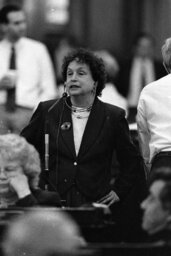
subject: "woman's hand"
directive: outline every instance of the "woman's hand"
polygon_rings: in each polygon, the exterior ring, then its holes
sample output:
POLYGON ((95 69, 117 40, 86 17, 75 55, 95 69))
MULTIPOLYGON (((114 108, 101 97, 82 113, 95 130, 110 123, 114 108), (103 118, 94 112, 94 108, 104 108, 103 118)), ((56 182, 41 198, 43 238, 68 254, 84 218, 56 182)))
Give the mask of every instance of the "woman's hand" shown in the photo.
POLYGON ((109 194, 106 195, 99 200, 98 199, 97 203, 106 204, 108 206, 109 206, 116 202, 120 201, 120 200, 116 193, 115 193, 112 189, 109 194))
POLYGON ((26 175, 22 174, 20 174, 13 176, 9 177, 9 182, 11 189, 15 191, 17 194, 19 199, 23 198, 30 194, 31 194, 30 187, 29 189, 28 177, 27 179, 26 175))
POLYGON ((6 76, 3 77, 0 81, 0 90, 6 90, 10 89, 14 87, 14 82, 11 77, 10 77, 6 75, 6 76))

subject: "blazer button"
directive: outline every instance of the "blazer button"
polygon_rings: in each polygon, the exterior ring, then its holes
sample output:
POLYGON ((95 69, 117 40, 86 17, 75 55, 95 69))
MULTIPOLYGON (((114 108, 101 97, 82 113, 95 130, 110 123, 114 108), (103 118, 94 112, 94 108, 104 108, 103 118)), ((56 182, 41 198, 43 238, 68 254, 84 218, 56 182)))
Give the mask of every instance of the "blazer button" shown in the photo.
POLYGON ((67 183, 67 179, 64 179, 64 182, 67 183))
POLYGON ((74 162, 74 166, 77 166, 77 162, 74 162))

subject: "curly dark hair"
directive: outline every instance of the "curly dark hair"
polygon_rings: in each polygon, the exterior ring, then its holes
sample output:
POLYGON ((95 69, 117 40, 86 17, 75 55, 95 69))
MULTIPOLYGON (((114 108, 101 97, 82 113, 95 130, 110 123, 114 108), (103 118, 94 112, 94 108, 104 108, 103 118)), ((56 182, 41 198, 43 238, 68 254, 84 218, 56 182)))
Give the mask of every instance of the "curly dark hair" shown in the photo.
POLYGON ((22 10, 21 6, 14 4, 10 4, 3 6, 0 11, 0 24, 8 24, 9 20, 8 19, 8 14, 12 12, 15 12, 22 11, 22 10))
POLYGON ((96 56, 94 53, 87 49, 81 48, 74 50, 64 57, 62 68, 62 74, 63 80, 65 83, 67 75, 67 70, 68 66, 71 62, 75 60, 80 63, 84 63, 88 65, 90 69, 93 79, 97 82, 96 95, 96 96, 100 96, 103 89, 104 89, 106 80, 106 72, 104 64, 102 59, 96 56))

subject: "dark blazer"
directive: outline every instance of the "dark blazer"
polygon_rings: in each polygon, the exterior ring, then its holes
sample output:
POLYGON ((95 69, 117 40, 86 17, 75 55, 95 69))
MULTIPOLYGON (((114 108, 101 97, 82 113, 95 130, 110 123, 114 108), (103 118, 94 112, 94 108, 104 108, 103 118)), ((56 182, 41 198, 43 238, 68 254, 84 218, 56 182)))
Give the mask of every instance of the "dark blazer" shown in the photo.
MULTIPOLYGON (((125 118, 125 111, 118 107, 106 103, 102 103, 100 100, 96 99, 93 105, 84 133, 78 155, 76 156, 74 144, 72 120, 70 108, 66 105, 65 100, 70 104, 69 99, 61 99, 58 102, 52 101, 41 102, 33 115, 29 124, 21 133, 30 143, 34 145, 40 154, 43 169, 44 168, 45 150, 45 133, 49 133, 49 178, 52 190, 57 189, 61 197, 75 183, 82 193, 93 201, 99 199, 111 190, 110 184, 111 174, 111 163, 113 151, 116 151, 116 155, 120 166, 120 172, 112 188, 118 195, 121 199, 125 197, 142 174, 142 158, 131 140, 127 122, 125 118)), ((43 177, 41 181, 43 184, 43 177)))
MULTIPOLYGON (((129 83, 130 79, 131 67, 132 67, 133 59, 128 59, 124 61, 121 61, 120 64, 120 70, 117 77, 116 82, 116 86, 119 92, 125 97, 127 98, 130 87, 129 83)), ((154 60, 153 62, 154 64, 155 80, 156 80, 166 75, 166 70, 165 70, 163 65, 161 64, 163 63, 158 60, 154 60)))

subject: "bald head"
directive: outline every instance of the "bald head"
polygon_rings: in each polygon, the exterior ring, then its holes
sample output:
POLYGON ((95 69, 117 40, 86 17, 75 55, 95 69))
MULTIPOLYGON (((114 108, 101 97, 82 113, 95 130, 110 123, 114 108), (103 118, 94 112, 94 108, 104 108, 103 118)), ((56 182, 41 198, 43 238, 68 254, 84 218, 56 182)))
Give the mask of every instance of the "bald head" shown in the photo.
POLYGON ((37 256, 46 256, 55 253, 55 255, 60 255, 75 252, 81 247, 86 244, 82 238, 81 238, 79 229, 75 222, 67 215, 63 212, 53 210, 49 211, 48 209, 44 209, 36 210, 27 213, 13 221, 9 227, 5 236, 4 241, 4 250, 7 256, 19 256, 23 255, 30 256, 36 255, 37 256))

